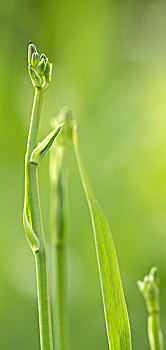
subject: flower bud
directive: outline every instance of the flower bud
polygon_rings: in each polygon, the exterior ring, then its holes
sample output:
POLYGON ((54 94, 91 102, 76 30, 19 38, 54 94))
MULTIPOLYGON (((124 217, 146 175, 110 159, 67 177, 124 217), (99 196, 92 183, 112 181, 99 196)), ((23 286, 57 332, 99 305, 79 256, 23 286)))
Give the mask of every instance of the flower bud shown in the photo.
POLYGON ((60 134, 57 139, 56 143, 58 146, 67 147, 69 144, 72 138, 73 124, 73 120, 71 112, 67 107, 64 107, 61 112, 56 118, 52 119, 51 124, 53 129, 57 128, 59 124, 63 123, 64 122, 65 124, 60 134))
POLYGON ((160 308, 159 301, 159 280, 158 271, 156 267, 153 267, 150 272, 148 276, 145 276, 143 282, 142 281, 138 281, 138 285, 140 290, 144 296, 148 311, 151 315, 154 312, 159 312, 160 308))
POLYGON ((40 60, 39 54, 36 52, 35 51, 32 55, 31 63, 33 67, 36 67, 40 60))
POLYGON ((50 83, 51 82, 52 74, 52 64, 47 61, 46 66, 45 72, 44 75, 44 79, 46 83, 50 83))
POLYGON ((39 62, 37 66, 37 72, 41 75, 43 75, 45 71, 46 67, 46 64, 44 58, 42 58, 39 62))
POLYGON ((51 80, 52 70, 52 64, 50 64, 46 55, 42 54, 41 53, 40 57, 35 46, 30 41, 28 49, 28 67, 30 76, 34 87, 41 87, 45 90, 46 90, 51 80))
POLYGON ((46 55, 42 53, 40 57, 40 59, 41 61, 43 57, 46 62, 47 58, 46 55))
POLYGON ((31 43, 28 47, 28 64, 31 64, 32 57, 33 53, 37 52, 36 46, 32 44, 31 43))

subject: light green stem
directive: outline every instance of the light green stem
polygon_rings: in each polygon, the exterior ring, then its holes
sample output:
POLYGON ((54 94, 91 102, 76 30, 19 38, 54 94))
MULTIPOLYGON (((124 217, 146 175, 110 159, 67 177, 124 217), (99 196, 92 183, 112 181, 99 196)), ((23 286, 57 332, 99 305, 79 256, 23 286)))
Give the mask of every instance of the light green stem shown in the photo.
POLYGON ((54 332, 54 339, 55 349, 62 350, 67 350, 67 337, 65 325, 67 317, 67 280, 66 276, 67 272, 66 259, 66 220, 67 222, 66 213, 66 168, 64 162, 64 151, 62 147, 59 147, 58 150, 53 148, 51 150, 51 161, 50 159, 51 174, 54 176, 50 176, 51 182, 51 194, 50 217, 50 230, 52 240, 53 264, 53 303, 54 305, 53 310, 54 332))
POLYGON ((156 313, 152 313, 152 315, 148 317, 148 331, 149 341, 151 348, 151 350, 163 350, 163 343, 162 334, 160 328, 160 323, 159 314, 158 312, 156 313))
POLYGON ((54 289, 55 287, 54 296, 54 306, 53 310, 54 314, 54 335, 55 349, 62 350, 66 350, 67 348, 67 343, 66 326, 65 328, 67 314, 66 310, 67 306, 66 289, 66 247, 64 246, 56 246, 52 249, 54 249, 53 254, 53 260, 54 266, 53 265, 54 276, 54 289))
POLYGON ((42 220, 40 210, 40 206, 38 186, 37 167, 36 165, 30 162, 32 152, 36 146, 36 140, 38 131, 41 109, 44 93, 43 88, 35 88, 35 94, 30 127, 27 146, 27 150, 25 164, 25 172, 27 184, 26 183, 27 188, 33 229, 39 240, 40 244, 40 248, 35 254, 36 263, 37 283, 38 300, 39 318, 40 336, 41 350, 53 350, 52 331, 49 290, 48 278, 47 259, 47 254, 42 223, 42 220))

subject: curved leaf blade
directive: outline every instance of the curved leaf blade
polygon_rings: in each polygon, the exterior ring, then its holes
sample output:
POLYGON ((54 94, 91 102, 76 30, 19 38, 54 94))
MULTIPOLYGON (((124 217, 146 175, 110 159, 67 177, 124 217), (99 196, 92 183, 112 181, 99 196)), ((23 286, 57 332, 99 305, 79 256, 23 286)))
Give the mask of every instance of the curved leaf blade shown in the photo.
POLYGON ((76 127, 74 127, 73 139, 76 156, 80 174, 85 194, 87 199, 91 217, 94 234, 96 250, 100 279, 103 301, 106 326, 109 346, 109 350, 131 350, 132 347, 131 342, 131 337, 129 321, 125 299, 121 280, 117 257, 108 222, 103 212, 93 194, 85 171, 79 153, 76 127))

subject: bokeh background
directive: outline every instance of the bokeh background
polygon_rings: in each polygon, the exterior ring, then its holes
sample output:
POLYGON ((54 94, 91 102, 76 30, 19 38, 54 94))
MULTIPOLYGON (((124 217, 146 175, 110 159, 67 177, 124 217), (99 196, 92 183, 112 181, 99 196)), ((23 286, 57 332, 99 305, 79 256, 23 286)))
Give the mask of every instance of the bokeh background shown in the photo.
MULTIPOLYGON (((166 4, 164 0, 115 1, 107 0, 75 0, 37 1, 1 0, 0 7, 0 348, 4 350, 15 349, 34 350, 39 349, 39 341, 34 257, 30 250, 25 237, 22 222, 22 217, 24 186, 24 158, 34 92, 27 71, 27 46, 29 38, 36 44, 39 51, 46 53, 54 65, 53 80, 46 94, 43 107, 40 128, 39 141, 50 131, 50 119, 58 114, 60 108, 66 105, 70 107, 79 124, 80 147, 84 161, 93 189, 109 220, 117 251, 131 323, 134 350, 149 349, 146 330, 147 314, 143 299, 136 286, 136 281, 144 276, 154 264, 159 267, 161 282, 161 321, 166 343, 166 169, 166 4)), ((69 333, 71 350, 82 349, 96 350, 108 349, 95 251, 90 218, 83 192, 72 147, 69 158, 69 211, 68 266, 69 319, 64 321, 64 325, 69 333)), ((39 176, 42 211, 49 253, 49 196, 50 192, 48 170, 49 156, 40 165, 39 176)))

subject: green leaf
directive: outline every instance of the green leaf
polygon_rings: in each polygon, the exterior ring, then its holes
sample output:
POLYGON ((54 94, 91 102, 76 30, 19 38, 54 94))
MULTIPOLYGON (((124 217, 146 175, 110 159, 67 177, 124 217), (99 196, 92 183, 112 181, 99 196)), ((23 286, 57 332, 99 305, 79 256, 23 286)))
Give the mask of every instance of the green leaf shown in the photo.
POLYGON ((108 222, 103 212, 93 194, 81 160, 78 147, 76 126, 74 129, 74 133, 73 138, 75 151, 79 169, 83 186, 90 210, 94 234, 97 257, 100 279, 103 300, 105 317, 109 347, 110 350, 129 350, 132 348, 131 343, 131 337, 130 328, 126 304, 124 296, 123 290, 117 258, 113 240, 111 234, 108 222))
POLYGON ((64 123, 63 122, 60 126, 53 131, 40 143, 37 146, 33 151, 31 157, 30 162, 35 164, 38 165, 45 155, 51 146, 59 132, 60 132, 61 128, 64 123))

